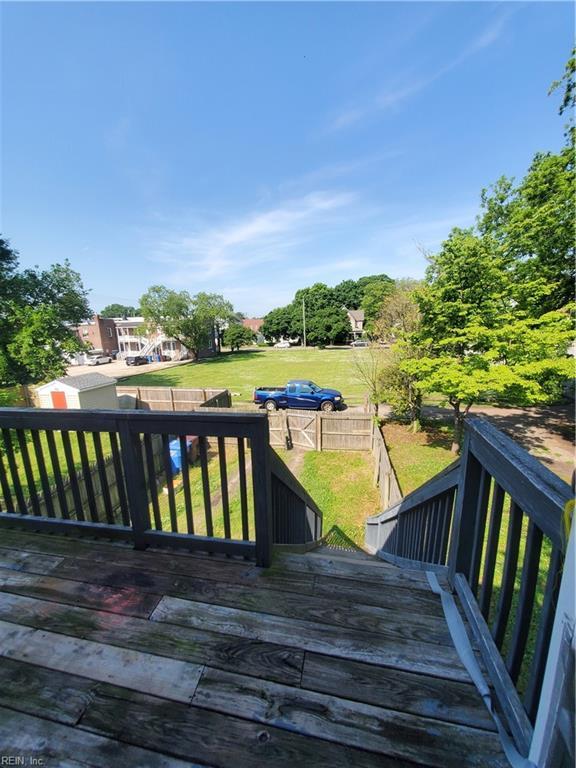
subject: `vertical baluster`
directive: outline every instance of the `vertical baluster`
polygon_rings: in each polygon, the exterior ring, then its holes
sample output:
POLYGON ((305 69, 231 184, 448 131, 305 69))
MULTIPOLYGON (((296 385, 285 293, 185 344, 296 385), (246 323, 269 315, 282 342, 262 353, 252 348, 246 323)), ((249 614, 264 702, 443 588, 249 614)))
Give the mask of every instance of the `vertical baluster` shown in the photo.
POLYGON ((92 469, 89 462, 88 457, 84 432, 78 430, 76 434, 81 461, 83 479, 91 520, 93 522, 99 522, 99 517, 92 478, 92 469))
POLYGON ((20 479, 19 472, 15 457, 11 434, 9 429, 3 428, 2 430, 3 440, 12 482, 12 486, 16 499, 19 514, 27 514, 27 507, 20 479))
POLYGON ((485 534, 487 510, 489 501, 491 482, 491 477, 485 468, 482 468, 480 480, 480 485, 476 507, 474 532, 469 579, 469 584, 472 592, 476 596, 478 588, 479 573, 481 564, 485 534))
POLYGON ((101 495, 103 501, 107 524, 114 525, 114 517, 112 503, 110 494, 105 460, 103 454, 101 438, 100 433, 92 431, 92 436, 95 454, 98 473, 101 495))
POLYGON ((55 514, 52 497, 52 491, 48 477, 46 467, 39 430, 32 430, 32 440, 34 448, 36 463, 38 467, 43 497, 48 518, 54 518, 55 514))
POLYGON ((29 497, 34 516, 40 516, 41 514, 39 499, 36 487, 34 475, 32 469, 28 450, 28 446, 25 433, 23 429, 17 429, 16 432, 20 449, 20 453, 28 488, 29 497))
POLYGON ((421 505, 415 514, 415 527, 414 544, 411 559, 416 560, 420 560, 422 526, 424 515, 428 505, 421 505))
POLYGON ((495 644, 500 649, 503 642, 513 596, 514 586, 517 567, 523 515, 522 511, 515 502, 511 501, 508 527, 508 531, 504 569, 496 616, 492 631, 495 644))
POLYGON ((77 520, 81 521, 85 521, 83 506, 79 487, 69 433, 66 431, 62 431, 61 436, 67 467, 68 475, 73 497, 77 520))
POLYGON ((144 434, 144 449, 146 461, 146 467, 147 483, 153 511, 155 529, 162 532, 162 522, 159 503, 158 492, 158 488, 156 480, 156 474, 151 434, 144 434))
POLYGON ((170 455, 169 438, 167 434, 162 434, 162 452, 165 476, 168 493, 169 509, 171 529, 172 532, 178 532, 176 507, 173 477, 170 455))
POLYGON ((479 496, 482 471, 481 465, 470 449, 470 433, 466 431, 462 453, 460 474, 456 510, 455 508, 451 545, 449 557, 449 583, 454 586, 455 574, 461 573, 470 581, 471 558, 476 524, 475 512, 479 496))
POLYGON ((187 440, 186 436, 180 435, 179 440, 180 449, 182 460, 182 481, 185 504, 185 512, 187 531, 188 534, 194 534, 194 528, 192 502, 191 495, 189 469, 187 440))
POLYGON ((262 567, 269 567, 272 559, 273 532, 270 457, 268 418, 263 418, 255 426, 251 442, 253 491, 254 497, 255 532, 256 538, 256 563, 262 567))
POLYGON ((219 463, 221 486, 222 508, 225 538, 230 539, 231 535, 228 485, 226 460, 225 443, 225 438, 219 435, 218 442, 219 463))
POLYGON ((439 548, 438 564, 446 564, 451 525, 453 512, 455 489, 451 488, 447 496, 445 504, 440 537, 439 548))
POLYGON ((245 541, 249 540, 249 530, 248 513, 247 494, 246 467, 244 438, 240 437, 238 441, 239 476, 240 490, 241 520, 242 524, 242 537, 245 541))
POLYGON ((481 611, 485 619, 488 620, 489 616, 491 598, 492 594, 496 560, 498 551, 498 544, 500 533, 505 492, 498 483, 494 483, 488 536, 479 605, 481 611))
POLYGON ((424 553, 424 562, 433 562, 433 553, 437 528, 439 503, 439 499, 437 498, 432 500, 429 514, 427 522, 426 539, 424 553))
POLYGON ((208 467, 208 462, 207 441, 206 437, 202 436, 199 439, 199 451, 200 457, 204 505, 207 535, 211 537, 214 535, 213 528, 212 512, 210 486, 208 467))
POLYGON ((11 489, 4 463, 4 451, 0 449, 0 486, 2 490, 3 500, 2 512, 6 512, 11 514, 15 513, 14 503, 13 502, 11 489))
POLYGON ((538 706, 554 621, 563 565, 563 556, 558 548, 554 548, 551 555, 537 635, 534 650, 533 662, 525 694, 524 703, 530 719, 534 721, 538 706))
POLYGON ((62 519, 70 519, 68 503, 60 466, 60 461, 55 441, 53 430, 46 430, 46 438, 48 446, 51 464, 57 492, 60 514, 62 519))
POLYGON ((110 432, 109 435, 118 494, 123 526, 130 526, 130 519, 126 492, 120 452, 118 444, 118 435, 114 432, 110 432))
POLYGON ((512 681, 516 684, 521 668, 529 632, 537 583, 542 542, 542 531, 530 519, 528 530, 522 568, 522 576, 519 595, 518 605, 515 618, 511 643, 506 662, 512 681))

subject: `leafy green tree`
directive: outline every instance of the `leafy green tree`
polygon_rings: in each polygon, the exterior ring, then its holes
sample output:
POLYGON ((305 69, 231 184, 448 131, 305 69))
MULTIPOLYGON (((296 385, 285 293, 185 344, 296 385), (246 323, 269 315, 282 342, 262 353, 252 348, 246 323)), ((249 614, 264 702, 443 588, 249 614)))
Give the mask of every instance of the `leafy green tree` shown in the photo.
POLYGON ((392 342, 398 339, 404 339, 408 335, 416 332, 420 326, 421 314, 415 298, 415 292, 421 285, 420 281, 409 279, 397 280, 392 292, 383 301, 379 315, 374 323, 373 332, 376 337, 384 341, 392 342))
POLYGON ((375 323, 381 311, 384 301, 392 292, 394 288, 394 282, 389 279, 385 281, 379 280, 365 284, 361 306, 365 313, 364 328, 369 335, 373 333, 375 323))
POLYGON ((160 329, 168 336, 177 340, 187 348, 196 359, 202 348, 208 346, 219 325, 230 319, 234 311, 232 305, 220 295, 216 294, 199 293, 193 296, 186 291, 177 292, 162 286, 152 286, 140 299, 141 312, 150 330, 160 329))
POLYGON ((273 309, 264 317, 263 325, 260 330, 262 334, 267 341, 271 341, 291 337, 293 318, 292 306, 273 309))
POLYGON ((129 305, 125 305, 117 303, 112 303, 101 310, 100 315, 105 318, 130 317, 139 317, 140 309, 129 305))
POLYGON ((238 351, 241 346, 245 346, 254 343, 256 335, 251 329, 239 324, 231 324, 224 332, 223 340, 225 345, 229 347, 233 351, 238 351))
POLYGON ((388 355, 384 360, 378 374, 378 400, 391 406, 393 414, 397 417, 408 418, 412 432, 418 432, 421 427, 421 418, 423 391, 417 375, 409 370, 409 362, 417 360, 423 356, 421 349, 407 341, 401 340, 394 344, 388 355))
POLYGON ((431 257, 424 288, 416 294, 422 315, 421 329, 412 339, 425 350, 422 357, 402 363, 403 370, 417 378, 422 391, 441 393, 453 408, 455 436, 453 450, 458 450, 464 419, 472 404, 482 399, 521 405, 545 402, 558 393, 563 380, 570 374, 572 364, 565 356, 572 334, 568 310, 552 312, 538 318, 529 317, 514 299, 515 272, 492 239, 478 237, 470 230, 454 229, 438 255, 431 257))
POLYGON ((333 291, 335 300, 340 306, 344 306, 348 309, 358 309, 362 300, 363 291, 356 281, 349 279, 343 281, 334 287, 333 291))
POLYGON ((83 287, 80 275, 71 268, 69 263, 54 265, 47 270, 31 269, 18 272, 18 254, 5 239, 0 238, 0 383, 5 384, 30 384, 61 375, 66 371, 65 353, 82 350, 84 346, 71 329, 92 315, 88 302, 87 293, 83 287))
POLYGON ((489 190, 484 190, 482 194, 483 212, 479 220, 479 230, 481 234, 492 239, 498 246, 507 268, 513 272, 516 285, 514 298, 529 314, 536 315, 562 307, 573 299, 576 253, 576 242, 574 236, 574 225, 576 190, 576 177, 574 161, 574 147, 572 139, 559 154, 538 152, 522 182, 515 187, 512 180, 503 177, 489 190))
POLYGON ((567 110, 576 108, 576 48, 573 48, 571 56, 567 62, 564 73, 561 79, 552 83, 549 92, 550 94, 559 88, 564 86, 563 98, 559 110, 559 114, 563 114, 567 110))
POLYGON ((350 332, 350 325, 346 310, 333 305, 318 309, 307 322, 307 341, 313 345, 317 345, 334 344, 345 341, 350 332))

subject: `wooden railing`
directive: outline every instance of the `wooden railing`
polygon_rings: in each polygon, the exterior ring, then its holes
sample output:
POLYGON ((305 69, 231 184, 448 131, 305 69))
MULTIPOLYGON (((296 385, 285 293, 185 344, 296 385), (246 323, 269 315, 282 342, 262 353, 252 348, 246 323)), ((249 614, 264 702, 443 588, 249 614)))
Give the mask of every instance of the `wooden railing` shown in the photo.
POLYGON ((455 499, 459 476, 459 461, 456 462, 412 493, 378 515, 368 518, 366 525, 365 543, 369 550, 377 553, 381 558, 398 565, 418 568, 433 565, 445 566, 446 562, 455 499))
POLYGON ((274 450, 270 447, 272 480, 273 536, 273 544, 284 545, 309 545, 320 540, 322 536, 322 513, 315 502, 278 456, 274 450))
POLYGON ((392 505, 396 504, 402 500, 402 494, 395 471, 391 462, 386 444, 380 428, 376 421, 372 419, 372 451, 374 458, 374 484, 378 486, 380 491, 381 508, 386 509, 392 505))
MULTIPOLYGON (((272 473, 266 414, 174 413, 115 410, 109 411, 52 410, 2 408, 0 412, 0 526, 28 527, 36 530, 84 534, 131 541, 137 547, 168 545, 256 558, 258 565, 270 565, 275 517, 272 488, 284 481, 272 473)), ((293 482, 287 490, 295 520, 300 519, 296 506, 313 508, 307 495, 297 499, 302 490, 293 482)), ((299 541, 296 523, 291 531, 295 543, 304 543, 308 534, 299 541)))
POLYGON ((528 754, 533 732, 533 724, 539 714, 540 697, 554 621, 566 547, 563 519, 564 510, 572 498, 571 488, 508 437, 484 420, 471 418, 466 424, 465 439, 459 465, 453 465, 391 509, 367 521, 366 544, 385 559, 412 567, 444 569, 452 588, 457 592, 517 748, 524 755, 528 754))

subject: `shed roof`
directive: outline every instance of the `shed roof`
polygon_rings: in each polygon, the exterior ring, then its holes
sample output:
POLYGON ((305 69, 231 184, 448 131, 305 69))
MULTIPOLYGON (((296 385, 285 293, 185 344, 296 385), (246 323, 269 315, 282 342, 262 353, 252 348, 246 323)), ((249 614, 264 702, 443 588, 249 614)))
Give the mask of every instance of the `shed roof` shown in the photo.
POLYGON ((73 376, 65 376, 54 380, 36 389, 42 390, 51 386, 57 382, 63 385, 78 391, 83 391, 117 384, 117 379, 95 372, 73 376))

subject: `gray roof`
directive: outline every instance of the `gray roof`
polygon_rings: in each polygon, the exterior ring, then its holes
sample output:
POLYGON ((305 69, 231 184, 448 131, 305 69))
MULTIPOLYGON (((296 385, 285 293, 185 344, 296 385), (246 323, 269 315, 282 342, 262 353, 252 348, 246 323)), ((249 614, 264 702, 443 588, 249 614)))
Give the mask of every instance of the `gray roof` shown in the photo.
POLYGON ((349 315, 356 321, 364 322, 365 316, 364 310, 358 309, 360 310, 354 310, 351 309, 347 310, 349 315))
POLYGON ((114 378, 95 372, 73 376, 66 376, 56 379, 60 383, 69 386, 79 391, 92 389, 112 384, 116 384, 117 380, 114 378))

